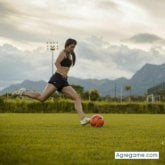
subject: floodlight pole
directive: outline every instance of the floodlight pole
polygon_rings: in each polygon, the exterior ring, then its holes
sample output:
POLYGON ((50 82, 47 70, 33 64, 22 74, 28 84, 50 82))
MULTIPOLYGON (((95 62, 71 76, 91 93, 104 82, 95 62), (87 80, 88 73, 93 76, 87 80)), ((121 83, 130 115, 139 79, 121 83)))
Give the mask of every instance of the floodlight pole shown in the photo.
POLYGON ((47 50, 50 50, 52 53, 52 75, 54 72, 54 68, 53 70, 54 66, 54 51, 57 50, 58 50, 58 41, 54 42, 54 41, 50 42, 47 42, 47 50))
POLYGON ((120 101, 122 104, 123 100, 123 87, 121 85, 120 94, 120 101))

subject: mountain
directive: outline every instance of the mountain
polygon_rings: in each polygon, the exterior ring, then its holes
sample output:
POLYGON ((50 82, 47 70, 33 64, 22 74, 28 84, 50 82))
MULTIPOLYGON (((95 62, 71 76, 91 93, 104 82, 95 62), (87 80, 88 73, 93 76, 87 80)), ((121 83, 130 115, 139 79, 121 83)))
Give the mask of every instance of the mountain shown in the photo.
MULTIPOLYGON (((162 82, 165 82, 165 64, 160 65, 146 64, 144 66, 133 75, 131 79, 127 79, 123 77, 115 80, 104 79, 100 80, 96 79, 82 79, 73 77, 69 77, 69 83, 71 84, 83 86, 85 90, 97 89, 101 95, 121 96, 121 91, 123 95, 128 95, 129 92, 125 91, 124 88, 126 86, 131 86, 132 88, 132 92, 131 90, 132 95, 143 95, 146 93, 147 89, 152 87, 162 82)), ((46 82, 42 81, 34 81, 26 80, 19 84, 12 85, 0 91, 0 94, 3 94, 7 92, 9 93, 15 90, 23 87, 32 90, 43 91, 44 88, 46 84, 46 82)))
POLYGON ((118 86, 116 85, 120 86, 119 85, 121 86, 122 84, 126 84, 128 80, 126 78, 122 78, 114 80, 102 79, 103 80, 93 79, 79 79, 75 78, 77 79, 70 77, 72 78, 69 78, 70 85, 71 84, 77 84, 84 87, 85 90, 97 89, 101 95, 113 95, 111 96, 115 95, 115 90, 114 92, 115 85, 118 86))
POLYGON ((36 81, 24 80, 22 83, 18 84, 14 84, 6 88, 1 91, 0 92, 1 95, 6 93, 10 93, 20 88, 25 88, 31 90, 35 90, 41 92, 44 88, 46 84, 47 83, 41 80, 42 81, 36 81))
POLYGON ((160 83, 165 82, 165 64, 160 65, 146 64, 140 70, 136 72, 130 80, 130 84, 133 88, 132 93, 136 95, 142 94, 149 88, 155 86, 160 83))

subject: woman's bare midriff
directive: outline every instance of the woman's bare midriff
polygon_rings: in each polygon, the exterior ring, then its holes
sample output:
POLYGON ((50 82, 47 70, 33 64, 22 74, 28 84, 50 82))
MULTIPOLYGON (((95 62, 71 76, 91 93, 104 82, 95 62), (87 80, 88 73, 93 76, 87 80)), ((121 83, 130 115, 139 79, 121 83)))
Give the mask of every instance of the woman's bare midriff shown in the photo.
POLYGON ((69 67, 63 67, 63 65, 59 71, 57 68, 56 72, 62 75, 62 76, 67 78, 68 73, 69 71, 69 67))

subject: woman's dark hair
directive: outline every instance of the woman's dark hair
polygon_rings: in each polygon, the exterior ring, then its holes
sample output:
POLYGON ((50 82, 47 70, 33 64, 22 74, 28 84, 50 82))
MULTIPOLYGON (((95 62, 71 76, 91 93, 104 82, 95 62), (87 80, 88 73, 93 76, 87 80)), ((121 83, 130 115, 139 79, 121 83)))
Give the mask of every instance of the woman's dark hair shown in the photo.
MULTIPOLYGON (((66 40, 65 44, 65 48, 68 46, 72 44, 76 45, 77 43, 78 42, 74 39, 69 38, 69 39, 66 40)), ((76 56, 74 51, 71 53, 72 57, 72 64, 74 67, 76 60, 76 56)))

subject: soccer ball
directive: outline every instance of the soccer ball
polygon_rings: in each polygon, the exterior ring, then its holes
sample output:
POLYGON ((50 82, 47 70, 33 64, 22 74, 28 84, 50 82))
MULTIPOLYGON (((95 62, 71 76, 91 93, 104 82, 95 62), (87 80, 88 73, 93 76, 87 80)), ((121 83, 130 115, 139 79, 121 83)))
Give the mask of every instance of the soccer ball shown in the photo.
POLYGON ((104 124, 104 120, 103 116, 102 116, 98 114, 94 115, 93 115, 90 120, 90 123, 92 127, 102 127, 104 124))

